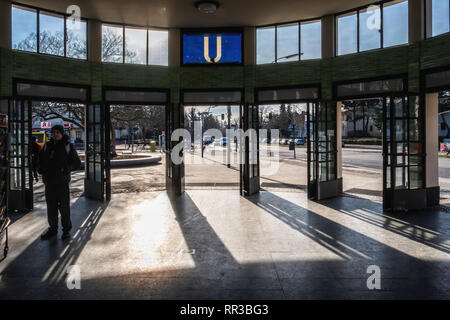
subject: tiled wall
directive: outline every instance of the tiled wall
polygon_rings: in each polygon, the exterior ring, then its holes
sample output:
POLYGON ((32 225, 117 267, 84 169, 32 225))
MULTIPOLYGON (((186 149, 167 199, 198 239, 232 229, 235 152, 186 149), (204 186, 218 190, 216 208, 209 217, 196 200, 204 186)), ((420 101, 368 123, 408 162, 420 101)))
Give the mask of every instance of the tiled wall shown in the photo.
POLYGON ((323 99, 332 99, 332 81, 338 81, 408 73, 408 85, 411 92, 420 91, 420 70, 440 66, 450 65, 450 35, 447 34, 410 45, 326 59, 274 65, 198 67, 162 67, 96 63, 0 49, 0 96, 10 96, 12 92, 12 77, 18 78, 86 85, 92 85, 92 101, 101 100, 101 85, 109 86, 155 88, 171 88, 171 102, 178 103, 180 88, 245 88, 246 102, 253 102, 254 87, 263 87, 321 83, 323 99))

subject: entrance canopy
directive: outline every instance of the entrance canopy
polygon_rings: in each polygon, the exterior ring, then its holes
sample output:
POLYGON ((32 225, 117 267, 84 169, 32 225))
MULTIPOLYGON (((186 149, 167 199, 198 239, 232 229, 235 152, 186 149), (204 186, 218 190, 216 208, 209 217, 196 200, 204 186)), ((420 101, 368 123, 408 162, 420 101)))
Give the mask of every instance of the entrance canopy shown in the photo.
POLYGON ((169 91, 164 89, 134 89, 114 88, 108 87, 110 88, 104 88, 104 100, 110 104, 144 104, 167 105, 169 98, 169 91))
POLYGON ((407 87, 405 77, 400 76, 395 78, 385 79, 377 79, 340 82, 335 84, 334 93, 336 100, 342 100, 373 97, 378 97, 389 94, 396 93, 404 93, 407 87))
POLYGON ((90 92, 87 86, 70 85, 39 82, 34 82, 27 80, 20 80, 16 79, 14 82, 14 96, 18 97, 38 100, 55 101, 78 102, 86 102, 90 99, 89 94, 90 92))
POLYGON ((444 70, 440 69, 440 70, 433 69, 433 70, 426 71, 424 77, 424 82, 425 90, 428 92, 435 92, 442 91, 450 89, 450 69, 444 70))
POLYGON ((215 104, 232 104, 241 105, 243 101, 243 95, 241 89, 229 89, 225 90, 188 90, 182 91, 182 103, 191 105, 198 104, 208 104, 206 105, 215 104))
POLYGON ((320 87, 318 84, 317 86, 305 87, 276 88, 266 88, 256 89, 256 99, 259 104, 268 103, 287 103, 297 101, 306 101, 315 100, 319 99, 320 95, 320 87))

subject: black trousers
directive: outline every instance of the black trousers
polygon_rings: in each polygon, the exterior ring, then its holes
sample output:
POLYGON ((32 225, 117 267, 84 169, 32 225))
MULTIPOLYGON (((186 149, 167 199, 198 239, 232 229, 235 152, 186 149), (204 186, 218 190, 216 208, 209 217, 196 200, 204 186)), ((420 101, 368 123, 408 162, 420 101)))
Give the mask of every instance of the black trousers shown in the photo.
POLYGON ((32 168, 32 172, 33 176, 37 181, 38 177, 38 174, 36 165, 33 165, 32 168))
POLYGON ((69 184, 45 184, 45 194, 47 206, 47 211, 48 221, 49 225, 52 230, 58 230, 58 210, 61 215, 61 223, 64 231, 70 231, 72 227, 70 216, 70 197, 69 184))

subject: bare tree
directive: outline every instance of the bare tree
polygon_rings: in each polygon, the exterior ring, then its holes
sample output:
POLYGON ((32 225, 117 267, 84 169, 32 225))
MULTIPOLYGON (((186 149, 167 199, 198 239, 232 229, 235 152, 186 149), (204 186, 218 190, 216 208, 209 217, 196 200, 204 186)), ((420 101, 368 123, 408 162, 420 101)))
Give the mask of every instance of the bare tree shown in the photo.
MULTIPOLYGON (((36 121, 39 117, 45 120, 60 119, 80 127, 84 127, 84 106, 67 103, 56 103, 43 102, 33 107, 33 120, 36 121)), ((114 33, 107 28, 102 37, 102 57, 104 61, 121 62, 122 58, 123 42, 123 35, 114 33)), ((64 56, 64 32, 50 33, 42 30, 39 35, 39 52, 44 52, 48 54, 64 56)), ((87 51, 86 41, 81 39, 79 35, 70 30, 67 30, 67 50, 71 57, 76 58, 81 58, 86 57, 87 51)), ((37 51, 37 32, 32 32, 23 40, 13 47, 15 49, 34 52, 37 51)), ((128 49, 125 52, 127 61, 134 63, 137 53, 128 49)), ((112 148, 115 155, 115 142, 114 127, 111 122, 112 148)), ((114 115, 110 118, 113 122, 114 115)))
MULTIPOLYGON (((114 33, 110 29, 106 29, 102 36, 102 60, 110 62, 122 62, 123 56, 122 57, 123 51, 123 43, 124 39, 122 34, 114 33)), ((137 52, 129 50, 125 45, 125 58, 128 63, 136 63, 137 52)))
POLYGON ((114 156, 116 154, 115 145, 116 147, 115 129, 132 128, 137 127, 141 129, 142 134, 142 138, 148 138, 155 134, 159 133, 165 129, 165 111, 163 107, 159 106, 127 106, 119 105, 117 106, 111 106, 110 113, 111 111, 111 151, 114 156))
POLYGON ((41 102, 37 105, 33 105, 32 112, 32 120, 35 121, 42 119, 45 121, 49 120, 60 119, 68 123, 71 123, 79 127, 84 127, 85 120, 84 119, 85 115, 84 108, 84 104, 65 103, 45 102, 41 102))
MULTIPOLYGON (((64 54, 64 33, 62 32, 51 33, 46 31, 41 31, 39 37, 39 51, 48 54, 63 56, 64 54)), ((68 29, 67 34, 67 54, 71 57, 81 59, 87 56, 87 48, 86 41, 80 38, 78 34, 68 29)), ((37 51, 37 36, 36 32, 32 32, 23 40, 14 47, 14 49, 33 52, 37 51)))
POLYGON ((194 133, 194 122, 199 119, 197 117, 196 109, 195 107, 191 107, 189 112, 186 112, 185 115, 187 121, 185 121, 185 129, 189 131, 191 136, 191 143, 194 143, 194 138, 195 140, 194 133))
POLYGON ((353 124, 353 129, 352 136, 358 136, 365 137, 369 136, 369 125, 370 119, 372 119, 376 128, 377 127, 380 131, 382 127, 382 110, 381 103, 380 99, 366 99, 364 100, 352 100, 344 101, 342 105, 342 111, 347 114, 347 121, 351 121, 353 124), (357 129, 357 121, 362 121, 362 130, 357 129))

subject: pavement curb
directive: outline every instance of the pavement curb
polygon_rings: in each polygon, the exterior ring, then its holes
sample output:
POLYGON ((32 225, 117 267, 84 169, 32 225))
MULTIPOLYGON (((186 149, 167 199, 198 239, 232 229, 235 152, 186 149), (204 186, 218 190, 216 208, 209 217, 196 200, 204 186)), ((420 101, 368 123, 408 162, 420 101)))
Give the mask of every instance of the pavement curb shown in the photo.
MULTIPOLYGON (((142 154, 135 154, 138 156, 145 156, 145 158, 133 159, 131 159, 111 160, 111 166, 112 168, 123 167, 135 166, 139 165, 157 163, 161 161, 163 157, 159 156, 150 156, 142 154)), ((85 161, 81 161, 81 168, 84 169, 85 161)))

